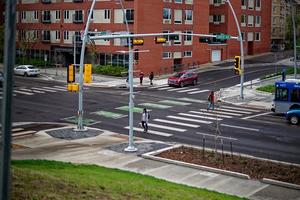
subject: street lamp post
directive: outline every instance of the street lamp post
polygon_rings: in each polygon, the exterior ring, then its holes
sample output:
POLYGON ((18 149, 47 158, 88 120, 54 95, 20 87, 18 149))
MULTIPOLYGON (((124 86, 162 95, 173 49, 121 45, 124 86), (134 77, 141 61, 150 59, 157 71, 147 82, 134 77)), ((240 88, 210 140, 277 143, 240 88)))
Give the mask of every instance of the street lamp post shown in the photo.
MULTIPOLYGON (((129 52, 129 67, 128 71, 129 79, 129 103, 129 132, 128 143, 128 147, 127 147, 123 150, 129 152, 133 152, 137 151, 137 149, 134 145, 133 134, 133 109, 134 105, 133 98, 134 98, 133 93, 133 56, 132 45, 131 41, 127 37, 129 52)), ((122 10, 124 18, 125 24, 126 24, 127 34, 130 34, 129 29, 127 18, 122 0, 119 0, 122 10)))
POLYGON ((234 10, 231 4, 230 0, 225 0, 228 4, 231 10, 234 17, 235 21, 238 31, 240 44, 241 62, 241 67, 240 84, 241 89, 240 94, 240 98, 243 99, 244 99, 243 89, 244 77, 244 56, 243 41, 240 28, 238 20, 234 10))

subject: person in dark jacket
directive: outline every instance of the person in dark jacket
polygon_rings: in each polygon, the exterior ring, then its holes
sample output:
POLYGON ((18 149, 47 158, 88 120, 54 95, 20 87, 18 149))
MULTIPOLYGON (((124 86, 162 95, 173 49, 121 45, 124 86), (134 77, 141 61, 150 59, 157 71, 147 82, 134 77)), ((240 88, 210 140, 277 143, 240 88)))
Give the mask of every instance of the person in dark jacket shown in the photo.
POLYGON ((211 91, 208 97, 208 104, 209 102, 207 110, 211 109, 214 110, 214 106, 215 98, 214 91, 211 91))
POLYGON ((150 84, 151 85, 153 85, 154 73, 152 71, 149 76, 150 84))
POLYGON ((144 72, 143 74, 143 72, 140 72, 139 76, 140 80, 140 85, 144 84, 143 83, 144 72))

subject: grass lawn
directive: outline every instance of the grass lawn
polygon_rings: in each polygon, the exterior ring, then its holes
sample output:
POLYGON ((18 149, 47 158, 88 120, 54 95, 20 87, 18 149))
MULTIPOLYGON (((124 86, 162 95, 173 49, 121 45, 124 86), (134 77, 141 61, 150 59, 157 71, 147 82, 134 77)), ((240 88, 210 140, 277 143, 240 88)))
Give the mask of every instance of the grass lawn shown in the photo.
POLYGON ((57 199, 66 200, 64 199, 81 200, 88 199, 93 200, 98 199, 109 200, 113 199, 128 200, 133 200, 137 199, 146 200, 150 199, 165 200, 203 200, 237 200, 242 198, 236 197, 209 191, 204 189, 199 189, 169 182, 151 177, 129 172, 114 169, 110 169, 93 165, 78 165, 67 163, 53 161, 35 160, 26 160, 22 161, 12 161, 12 199, 28 199, 32 200, 39 199, 57 199))
POLYGON ((266 85, 264 86, 258 87, 256 90, 267 92, 272 93, 276 92, 275 91, 275 86, 273 85, 266 85))

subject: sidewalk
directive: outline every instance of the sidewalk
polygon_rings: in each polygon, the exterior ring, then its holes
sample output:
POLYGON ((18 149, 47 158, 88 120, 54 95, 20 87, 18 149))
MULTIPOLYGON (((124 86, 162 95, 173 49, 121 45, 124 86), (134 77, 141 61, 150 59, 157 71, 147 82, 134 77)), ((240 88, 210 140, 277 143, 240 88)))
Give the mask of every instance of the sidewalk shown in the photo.
POLYGON ((68 162, 94 164, 101 166, 129 171, 156 177, 173 182, 206 189, 247 198, 254 200, 264 200, 268 199, 277 200, 300 200, 300 190, 286 188, 269 184, 263 183, 257 180, 245 179, 235 177, 206 171, 184 166, 141 158, 142 154, 171 146, 171 144, 139 138, 135 138, 135 145, 139 151, 135 153, 128 153, 123 151, 128 144, 128 137, 115 133, 97 129, 89 129, 94 135, 89 138, 79 138, 72 140, 61 139, 49 136, 57 133, 61 136, 73 127, 65 127, 60 129, 54 129, 46 131, 41 131, 33 136, 21 138, 14 138, 13 143, 24 147, 12 151, 12 159, 44 159, 68 162))

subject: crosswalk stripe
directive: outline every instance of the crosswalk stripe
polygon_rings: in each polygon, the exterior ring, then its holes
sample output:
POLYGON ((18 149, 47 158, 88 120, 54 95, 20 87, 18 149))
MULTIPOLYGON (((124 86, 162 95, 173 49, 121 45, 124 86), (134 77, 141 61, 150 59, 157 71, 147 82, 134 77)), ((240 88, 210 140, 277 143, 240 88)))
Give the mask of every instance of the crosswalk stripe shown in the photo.
POLYGON ((166 87, 157 88, 157 90, 167 90, 171 87, 168 86, 166 87))
POLYGON ((207 101, 203 100, 196 99, 184 97, 185 98, 176 98, 179 100, 191 102, 196 103, 207 103, 207 101))
POLYGON ((13 127, 12 132, 16 132, 24 130, 23 128, 14 128, 13 127))
POLYGON ((188 92, 188 94, 194 94, 207 92, 210 90, 199 90, 201 91, 188 92))
POLYGON ((151 127, 159 128, 164 129, 175 131, 182 132, 188 131, 185 129, 183 129, 172 127, 161 125, 150 123, 148 123, 148 126, 151 127))
POLYGON ((215 120, 220 121, 223 119, 215 117, 211 117, 199 115, 190 114, 186 113, 178 113, 178 115, 186 116, 198 118, 206 119, 211 120, 215 120))
POLYGON ((58 91, 56 91, 43 88, 38 88, 34 87, 31 89, 39 90, 43 91, 50 92, 54 93, 58 91))
POLYGON ((225 105, 221 107, 223 108, 227 108, 231 109, 240 110, 254 112, 261 112, 258 110, 251 109, 238 107, 225 106, 225 105))
POLYGON ((218 117, 227 118, 232 118, 232 116, 223 115, 215 113, 211 113, 206 111, 206 112, 191 111, 188 111, 192 113, 205 115, 210 116, 214 116, 218 115, 218 117))
POLYGON ((178 125, 183 126, 195 128, 199 128, 200 126, 201 125, 189 124, 175 121, 171 121, 162 119, 154 119, 153 121, 161 122, 166 123, 178 125))
POLYGON ((20 90, 29 92, 40 93, 44 93, 46 92, 35 90, 22 88, 18 90, 20 90))
POLYGON ((192 91, 199 90, 198 88, 192 88, 194 89, 189 89, 177 91, 177 92, 181 93, 188 92, 192 91))
POLYGON ((33 95, 35 94, 27 92, 16 90, 14 90, 14 93, 17 93, 27 95, 33 95))
POLYGON ((166 84, 162 85, 152 87, 152 86, 149 88, 154 89, 155 89, 163 87, 170 87, 166 84))
MULTIPOLYGON (((161 136, 168 137, 172 136, 173 134, 166 133, 158 131, 150 130, 148 130, 148 133, 161 136)), ((143 132, 144 130, 145 129, 134 127, 133 128, 134 131, 143 132)), ((123 128, 128 129, 129 129, 129 126, 123 128)))
MULTIPOLYGON (((223 114, 235 116, 242 116, 242 114, 234 113, 232 113, 220 111, 214 110, 216 111, 208 111, 215 114, 223 114)), ((208 112, 207 111, 206 109, 200 109, 200 111, 208 112)))
POLYGON ((46 89, 51 89, 61 91, 67 91, 67 89, 56 88, 52 87, 42 87, 46 89))
POLYGON ((67 86, 52 86, 54 87, 64 89, 66 90, 67 88, 67 86))
POLYGON ((227 127, 240 129, 254 131, 258 132, 261 130, 257 129, 251 128, 239 126, 230 125, 226 124, 221 124, 221 126, 223 126, 227 127))
POLYGON ((207 124, 211 124, 212 122, 211 121, 207 121, 195 119, 183 118, 185 117, 172 116, 168 115, 170 116, 167 116, 167 118, 177 119, 187 121, 195 122, 207 124))
POLYGON ((180 88, 175 88, 167 90, 168 91, 174 91, 185 90, 187 88, 183 88, 179 87, 180 88))
POLYGON ((240 111, 236 110, 228 109, 222 107, 220 108, 214 109, 218 111, 220 110, 221 111, 226 111, 236 113, 248 114, 252 114, 252 112, 244 111, 240 111))
POLYGON ((259 116, 268 115, 274 112, 265 112, 267 113, 262 113, 250 116, 242 118, 243 119, 247 119, 254 118, 259 116))

